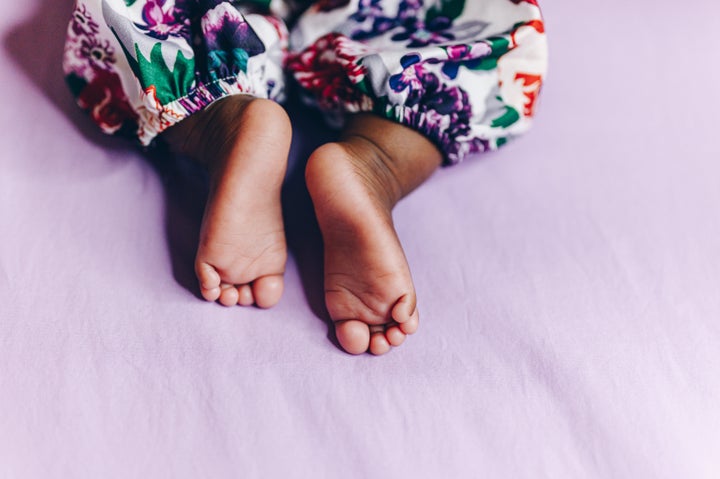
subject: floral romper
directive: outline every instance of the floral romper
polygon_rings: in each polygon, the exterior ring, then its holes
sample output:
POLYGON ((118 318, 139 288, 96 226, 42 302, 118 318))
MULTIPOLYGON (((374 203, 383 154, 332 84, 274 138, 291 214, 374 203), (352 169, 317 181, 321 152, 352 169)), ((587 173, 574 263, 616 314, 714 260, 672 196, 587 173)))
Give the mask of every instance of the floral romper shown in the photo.
POLYGON ((547 51, 544 27, 537 0, 129 0, 76 0, 64 53, 66 79, 79 104, 106 133, 129 135, 148 146, 162 131, 225 96, 241 93, 281 101, 289 84, 296 83, 307 101, 323 111, 330 122, 340 126, 346 113, 369 111, 417 130, 430 139, 444 154, 446 164, 457 163, 469 154, 494 149, 528 129, 547 67, 547 51))

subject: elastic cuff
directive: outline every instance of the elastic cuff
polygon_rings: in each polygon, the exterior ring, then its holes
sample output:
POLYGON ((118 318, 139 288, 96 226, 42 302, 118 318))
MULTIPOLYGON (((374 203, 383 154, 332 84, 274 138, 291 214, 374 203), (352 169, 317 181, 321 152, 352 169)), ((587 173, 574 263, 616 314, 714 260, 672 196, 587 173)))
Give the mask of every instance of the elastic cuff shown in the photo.
POLYGON ((404 125, 420 133, 429 139, 439 149, 443 156, 443 166, 450 166, 461 162, 468 155, 494 150, 506 143, 507 138, 491 139, 486 139, 471 135, 471 125, 467 122, 460 122, 445 115, 440 114, 434 110, 418 111, 417 107, 411 107, 404 105, 384 105, 377 104, 373 111, 377 114, 404 125))
MULTIPOLYGON (((247 75, 242 73, 236 76, 218 80, 214 82, 197 86, 187 95, 164 105, 160 104, 153 88, 146 89, 142 95, 143 110, 139 112, 137 137, 143 146, 148 146, 161 133, 168 128, 209 106, 216 101, 231 95, 246 94, 261 98, 269 98, 267 90, 260 91, 249 79, 247 75)), ((270 99, 281 101, 281 96, 270 99)))

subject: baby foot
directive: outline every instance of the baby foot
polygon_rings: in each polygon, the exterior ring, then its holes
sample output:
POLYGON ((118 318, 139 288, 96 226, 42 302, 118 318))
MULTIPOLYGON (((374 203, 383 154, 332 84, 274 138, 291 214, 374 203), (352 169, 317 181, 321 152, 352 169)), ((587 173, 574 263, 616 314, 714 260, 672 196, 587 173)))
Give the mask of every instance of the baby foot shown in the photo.
POLYGON ((196 158, 208 166, 210 174, 210 193, 202 223, 195 267, 202 295, 207 301, 218 301, 225 306, 254 304, 263 308, 274 306, 280 299, 283 289, 283 275, 287 256, 286 243, 281 210, 280 192, 286 169, 291 136, 290 122, 284 109, 273 101, 238 95, 220 100, 207 109, 181 122, 166 132, 165 136, 175 150, 196 158))
POLYGON ((392 173, 379 157, 366 139, 353 137, 345 141, 323 145, 311 155, 306 170, 306 180, 323 237, 325 262, 325 296, 328 312, 335 323, 336 335, 341 346, 352 355, 368 351, 377 355, 386 353, 394 346, 398 346, 418 328, 419 314, 416 305, 416 295, 406 259, 393 225, 391 210, 399 197, 393 184, 392 173))

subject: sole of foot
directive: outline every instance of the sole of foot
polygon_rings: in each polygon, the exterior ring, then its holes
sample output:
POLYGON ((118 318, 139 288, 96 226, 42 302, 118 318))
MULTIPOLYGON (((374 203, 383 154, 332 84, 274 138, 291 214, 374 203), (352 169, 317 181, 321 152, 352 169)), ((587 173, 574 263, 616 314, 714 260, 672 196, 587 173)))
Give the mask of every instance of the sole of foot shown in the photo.
POLYGON ((290 121, 284 109, 275 102, 242 95, 236 95, 220 100, 208 108, 173 127, 166 137, 174 150, 195 158, 207 166, 210 173, 210 192, 201 227, 200 238, 195 264, 195 270, 203 298, 227 306, 240 305, 267 308, 279 303, 283 290, 283 277, 287 254, 280 195, 286 169, 291 137, 290 121))
POLYGON ((403 343, 407 336, 418 329, 419 318, 414 287, 406 258, 394 228, 391 214, 392 206, 386 182, 388 172, 376 154, 361 142, 347 141, 323 145, 310 156, 306 169, 306 181, 323 237, 325 298, 328 311, 335 325, 336 336, 343 349, 351 354, 371 353, 380 356, 403 343))

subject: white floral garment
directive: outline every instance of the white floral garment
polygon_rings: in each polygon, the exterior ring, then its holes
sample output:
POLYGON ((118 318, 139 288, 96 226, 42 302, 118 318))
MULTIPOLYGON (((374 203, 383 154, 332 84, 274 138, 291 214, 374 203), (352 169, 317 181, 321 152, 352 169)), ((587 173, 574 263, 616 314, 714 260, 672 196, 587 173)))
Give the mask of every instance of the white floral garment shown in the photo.
POLYGON ((324 110, 328 119, 340 124, 347 113, 367 111, 401 123, 423 133, 443 151, 447 165, 461 161, 467 154, 495 149, 528 129, 547 68, 547 48, 543 21, 536 0, 326 0, 313 2, 266 0, 244 1, 204 0, 77 0, 68 32, 64 58, 65 77, 80 106, 88 111, 104 132, 135 136, 144 145, 150 144, 161 131, 225 96, 242 93, 283 101, 287 75, 293 76, 309 102, 324 110))

